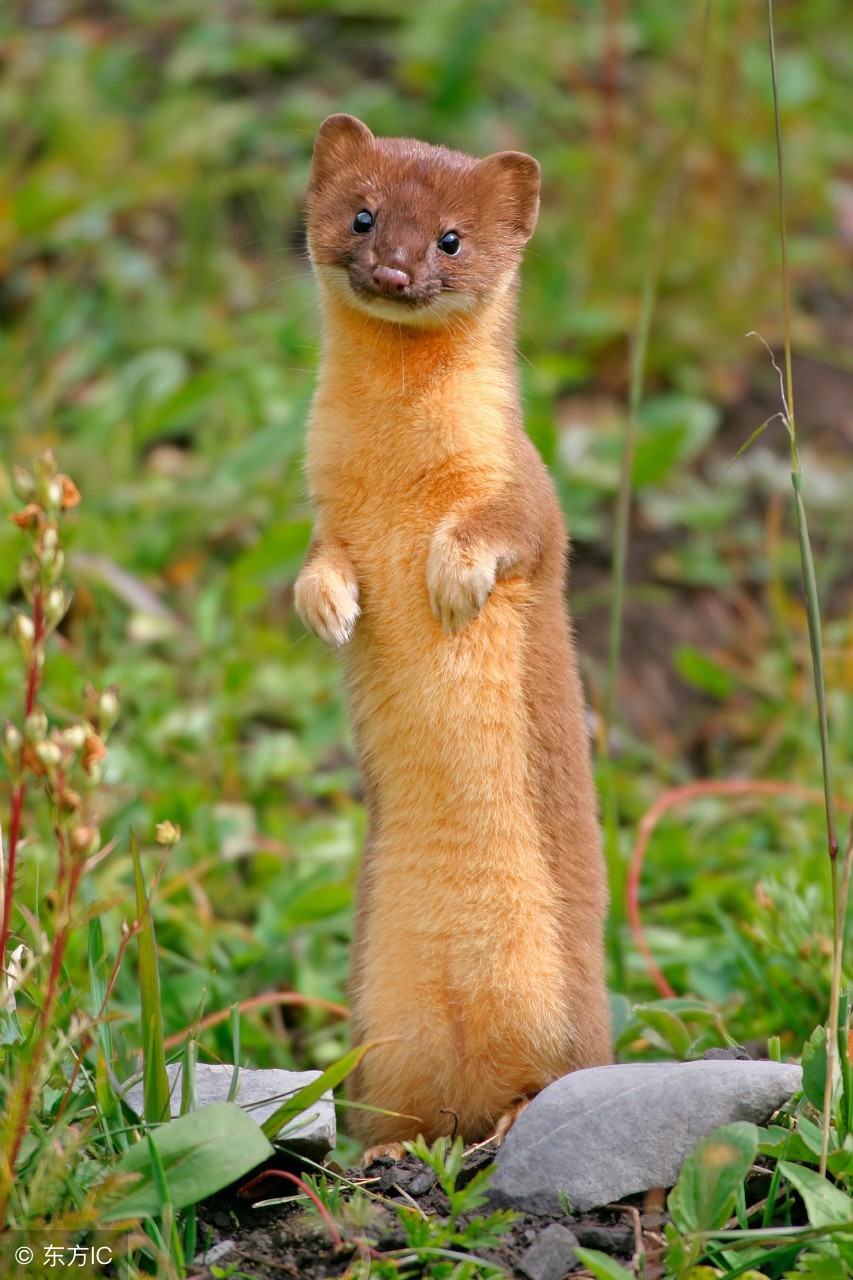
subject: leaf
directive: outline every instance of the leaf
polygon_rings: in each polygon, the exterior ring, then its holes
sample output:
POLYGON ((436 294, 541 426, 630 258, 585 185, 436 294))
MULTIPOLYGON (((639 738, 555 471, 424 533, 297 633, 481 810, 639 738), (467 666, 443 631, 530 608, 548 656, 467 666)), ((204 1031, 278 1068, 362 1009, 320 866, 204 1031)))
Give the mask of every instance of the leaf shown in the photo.
POLYGON ((671 394, 665 396, 649 397, 642 406, 638 418, 638 431, 633 472, 633 484, 638 487, 662 482, 677 464, 688 461, 701 451, 713 436, 719 421, 719 410, 708 401, 684 395, 671 394))
POLYGON ((819 1228, 848 1223, 853 1232, 853 1200, 840 1189, 812 1169, 786 1161, 779 1164, 780 1171, 798 1192, 803 1200, 810 1225, 819 1228))
MULTIPOLYGON (((165 1178, 169 1202, 178 1211, 211 1195, 240 1178, 274 1154, 273 1147, 254 1121, 236 1103, 218 1102, 180 1117, 156 1128, 152 1134, 165 1178)), ((147 1143, 144 1139, 131 1147, 117 1163, 114 1171, 121 1174, 138 1173, 142 1178, 104 1212, 104 1221, 159 1215, 162 1204, 162 1186, 158 1186, 158 1175, 147 1143)))
POLYGON ((281 1131, 287 1123, 293 1120, 315 1103, 327 1090, 332 1089, 342 1082, 359 1063, 375 1042, 371 1042, 356 1047, 332 1064, 315 1080, 304 1087, 266 1119, 262 1127, 263 1132, 270 1140, 279 1136, 282 1141, 286 1140, 286 1135, 281 1135, 281 1131))
POLYGON ((737 1191, 756 1158, 759 1138, 757 1126, 746 1122, 737 1122, 721 1127, 700 1141, 685 1161, 679 1178, 668 1199, 668 1206, 678 1229, 683 1232, 707 1231, 720 1228, 731 1214, 737 1191))
POLYGON ((802 1056, 803 1078, 803 1091, 808 1100, 822 1112, 823 1107, 827 1060, 825 1026, 816 1027, 808 1041, 804 1046, 802 1056))
POLYGON ((723 699, 731 694, 735 685, 735 681, 730 672, 697 649, 687 646, 682 646, 675 653, 675 665, 679 675, 694 687, 716 698, 723 699))
POLYGON ((144 1118, 149 1125, 169 1120, 169 1084, 166 1069, 158 961, 153 921, 145 887, 136 835, 132 829, 130 837, 134 872, 137 920, 139 925, 138 940, 144 1092, 144 1118))
POLYGON ((96 916, 89 921, 88 934, 88 964, 93 1016, 97 1018, 103 1009, 103 1014, 98 1023, 98 1032, 101 1048, 105 1061, 111 1064, 114 1060, 111 1027, 105 1008, 106 998, 106 954, 100 917, 96 916))
POLYGON ((635 1272, 628 1270, 614 1259, 598 1250, 576 1247, 575 1254, 580 1261, 592 1274, 598 1280, 636 1280, 635 1272))
POLYGON ((687 1027, 676 1014, 657 1006, 640 1006, 635 1007, 634 1013, 641 1023, 654 1031, 671 1047, 678 1058, 685 1060, 689 1057, 689 1053, 693 1038, 687 1027))

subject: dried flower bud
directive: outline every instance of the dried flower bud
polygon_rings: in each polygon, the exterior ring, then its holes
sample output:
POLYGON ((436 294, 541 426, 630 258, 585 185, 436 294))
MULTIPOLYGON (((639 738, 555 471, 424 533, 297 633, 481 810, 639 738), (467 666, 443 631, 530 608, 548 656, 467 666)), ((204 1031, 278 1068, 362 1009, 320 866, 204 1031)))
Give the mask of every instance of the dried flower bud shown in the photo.
POLYGON ((66 510, 79 504, 81 500, 81 496, 79 491, 73 481, 66 475, 60 474, 57 478, 60 483, 62 492, 61 501, 61 509, 66 510))
POLYGON ((34 498, 36 491, 35 481, 24 469, 18 466, 13 466, 13 484, 16 494, 23 502, 28 503, 34 498))
POLYGON ((62 498, 62 486, 58 478, 54 478, 45 485, 45 506, 51 513, 55 513, 60 509, 62 498))
POLYGON ((53 553, 53 557, 49 564, 45 565, 43 570, 45 579, 48 585, 56 582, 63 572, 65 561, 64 553, 60 548, 53 553))
POLYGON ((28 601, 32 602, 35 588, 39 582, 40 574, 39 566, 31 556, 25 556, 19 564, 18 578, 21 588, 28 601))
POLYGON ((165 846, 174 846, 181 839, 181 827, 167 820, 156 825, 155 832, 155 837, 158 844, 165 846))
POLYGON ((82 758, 83 766, 88 773, 93 776, 93 766, 106 757, 106 749, 100 737, 89 731, 86 735, 82 758))
POLYGON ((42 508, 35 503, 29 503, 25 508, 10 515, 9 519, 24 531, 31 531, 41 528, 45 523, 45 518, 42 508))
POLYGON ((111 686, 100 695, 97 706, 99 724, 102 730, 108 730, 115 724, 119 714, 119 704, 116 686, 111 686))
POLYGON ((65 615, 70 604, 61 587, 54 586, 47 592, 43 606, 45 619, 51 628, 56 627, 65 615))
POLYGON ((55 524, 48 524, 44 529, 36 549, 36 556, 42 571, 49 575, 55 580, 55 575, 51 572, 54 570, 57 558, 61 553, 59 536, 55 524))
POLYGON ((35 638, 35 629, 33 621, 28 615, 18 612, 14 617, 12 624, 12 635, 26 658, 30 656, 35 638))
POLYGON ((65 728, 62 732, 61 739, 63 746, 72 752, 76 753, 82 750, 86 742, 87 734, 85 727, 79 724, 75 724, 65 728))
POLYGON ((37 707, 26 719, 24 725, 24 736, 29 743, 38 743, 46 737, 48 729, 48 722, 47 717, 43 710, 37 707))
POLYGON ((14 774, 19 766, 21 748, 23 739, 19 730, 13 722, 7 721, 4 727, 3 736, 3 752, 10 771, 14 774))
POLYGON ((70 844, 72 853, 78 856, 88 857, 97 851, 100 846, 100 831, 93 825, 86 824, 75 828, 71 833, 70 844))
POLYGON ((59 744, 51 740, 43 740, 34 745, 34 753, 37 759, 42 765, 48 774, 53 774, 62 762, 62 752, 59 744))
POLYGON ((63 788, 59 793, 57 797, 57 804, 59 808, 71 812, 78 812, 81 808, 83 803, 82 798, 79 793, 70 788, 63 788))

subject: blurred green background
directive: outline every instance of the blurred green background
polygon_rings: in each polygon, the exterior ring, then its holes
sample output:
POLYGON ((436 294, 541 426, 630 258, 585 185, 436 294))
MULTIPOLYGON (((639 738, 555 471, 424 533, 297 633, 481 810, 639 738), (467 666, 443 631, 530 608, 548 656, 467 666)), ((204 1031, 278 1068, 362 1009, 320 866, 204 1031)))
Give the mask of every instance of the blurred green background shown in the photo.
MULTIPOLYGON (((730 468, 739 446, 780 407, 777 378, 752 329, 779 351, 782 329, 776 172, 765 10, 761 4, 443 0, 416 6, 385 0, 131 0, 6 2, 0 11, 0 497, 12 510, 11 468, 51 444, 84 495, 67 536, 75 605, 52 649, 44 705, 53 717, 79 711, 84 680, 119 686, 123 715, 111 739, 102 828, 116 846, 87 884, 114 949, 130 903, 129 826, 150 846, 155 822, 172 819, 185 833, 160 876, 156 908, 167 1032, 266 990, 343 999, 353 881, 365 823, 335 657, 300 629, 290 594, 311 530, 300 456, 317 355, 318 317, 300 215, 314 132, 330 111, 359 114, 376 133, 406 133, 480 154, 511 147, 533 152, 543 165, 543 215, 525 261, 518 345, 528 428, 554 474, 574 542, 572 601, 590 704, 613 756, 614 992, 626 1052, 663 1048, 660 1031, 627 1019, 627 1003, 655 995, 624 922, 620 883, 642 813, 669 788, 699 778, 762 778, 819 790, 820 761, 784 431, 778 421, 730 468), (614 724, 602 731, 613 521, 632 349, 644 288, 660 274, 637 447, 624 647, 614 724)), ((782 123, 787 171, 798 424, 826 630, 828 688, 838 799, 853 801, 853 283, 852 14, 848 0, 813 0, 776 5, 782 123)), ((642 910, 652 948, 676 990, 710 1003, 742 1041, 780 1033, 789 1052, 824 1013, 829 968, 828 880, 820 805, 787 795, 701 798, 671 812, 654 832, 643 875, 642 910)), ((314 1009, 246 1013, 242 1054, 252 1064, 326 1064, 342 1050, 344 1026, 314 1009)), ((17 529, 0 526, 0 714, 19 716, 22 674, 7 627, 16 598, 17 529)), ((33 810, 20 884, 33 910, 50 911, 40 893, 53 865, 46 815, 33 810)), ((114 1001, 135 1044, 133 963, 123 966, 114 1001)), ((206 1051, 229 1059, 230 1030, 207 1034, 206 1051)), ((83 981, 82 941, 69 960, 69 989, 83 981)))

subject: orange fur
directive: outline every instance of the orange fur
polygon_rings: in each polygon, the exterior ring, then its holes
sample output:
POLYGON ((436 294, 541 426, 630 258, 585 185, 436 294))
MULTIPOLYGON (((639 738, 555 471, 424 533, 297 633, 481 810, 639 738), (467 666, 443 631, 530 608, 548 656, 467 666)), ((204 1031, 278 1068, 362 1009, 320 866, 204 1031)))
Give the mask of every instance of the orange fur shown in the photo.
MULTIPOLYGON (((379 140, 334 116, 318 138, 309 209, 309 242, 318 272, 325 323, 324 356, 310 421, 307 467, 317 518, 314 543, 296 587, 296 603, 308 627, 345 649, 352 718, 365 777, 370 826, 360 879, 351 991, 354 1037, 384 1042, 367 1054, 352 1083, 356 1100, 403 1116, 352 1110, 350 1128, 363 1142, 381 1146, 423 1133, 429 1139, 458 1127, 469 1141, 484 1137, 523 1099, 572 1068, 608 1061, 610 1049, 601 939, 606 895, 582 698, 563 596, 566 541, 552 483, 520 424, 512 341, 515 278, 522 245, 530 233, 531 161, 511 153, 482 162, 403 140, 379 140), (453 199, 454 183, 520 183, 511 228, 486 217, 489 186, 471 233, 471 249, 453 284, 463 302, 432 318, 416 296, 402 321, 385 318, 393 303, 383 298, 373 315, 369 291, 354 304, 333 247, 346 182, 381 189, 388 204, 383 230, 393 227, 395 181, 432 180, 439 170, 441 200, 453 199), (399 157, 414 157, 402 177, 399 157)), ((431 242, 435 235, 428 194, 409 208, 408 237, 431 242)), ((378 248, 341 239, 368 281, 378 248)), ((413 292, 420 288, 415 250, 406 250, 413 292)))

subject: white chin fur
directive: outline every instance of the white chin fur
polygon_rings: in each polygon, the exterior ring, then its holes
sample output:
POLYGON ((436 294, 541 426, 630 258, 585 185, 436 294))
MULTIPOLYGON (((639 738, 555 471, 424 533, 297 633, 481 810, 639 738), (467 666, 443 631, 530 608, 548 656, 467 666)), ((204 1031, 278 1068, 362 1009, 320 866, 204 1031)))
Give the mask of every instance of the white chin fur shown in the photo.
POLYGON ((469 312, 476 306, 476 300, 469 295, 458 293, 444 293, 427 305, 412 307, 382 297, 368 298, 358 294, 351 287, 346 269, 314 263, 314 269, 320 282, 349 306, 369 316, 402 325, 424 329, 436 329, 444 327, 453 316, 469 312))

